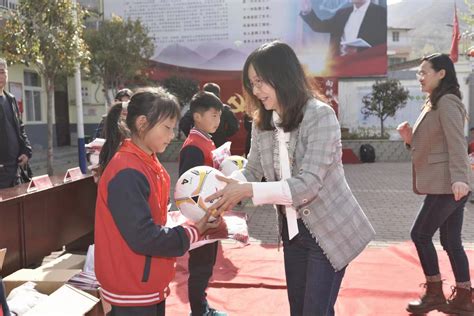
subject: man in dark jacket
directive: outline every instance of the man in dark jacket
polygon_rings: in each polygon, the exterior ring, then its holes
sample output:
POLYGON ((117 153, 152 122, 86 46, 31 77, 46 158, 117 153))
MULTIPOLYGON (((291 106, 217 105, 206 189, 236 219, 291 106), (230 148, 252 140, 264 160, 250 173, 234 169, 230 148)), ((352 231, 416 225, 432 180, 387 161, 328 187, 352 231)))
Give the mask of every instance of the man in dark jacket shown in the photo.
POLYGON ((32 149, 26 133, 15 97, 11 94, 4 90, 8 79, 8 70, 6 61, 0 58, 0 189, 5 188, 12 187, 20 183, 20 172, 19 168, 27 168, 27 164, 32 155, 32 149))
POLYGON ((361 39, 367 42, 371 47, 386 43, 387 39, 387 9, 379 5, 370 2, 372 0, 351 0, 352 5, 349 7, 344 7, 338 10, 331 19, 322 20, 316 15, 311 6, 311 0, 302 0, 302 11, 300 14, 302 18, 314 32, 330 33, 330 38, 331 54, 336 56, 348 54, 356 52, 365 48, 362 46, 351 46, 351 42, 354 43, 357 39, 361 39))
MULTIPOLYGON (((228 105, 224 104, 221 115, 220 125, 219 126, 215 133, 211 134, 213 142, 217 148, 225 143, 229 137, 233 136, 237 132, 239 128, 239 124, 237 119, 231 109, 228 105)), ((187 137, 190 131, 194 124, 192 114, 190 110, 188 110, 181 119, 179 123, 179 127, 187 137)), ((206 83, 203 87, 204 91, 210 92, 220 98, 220 87, 215 83, 206 83)))

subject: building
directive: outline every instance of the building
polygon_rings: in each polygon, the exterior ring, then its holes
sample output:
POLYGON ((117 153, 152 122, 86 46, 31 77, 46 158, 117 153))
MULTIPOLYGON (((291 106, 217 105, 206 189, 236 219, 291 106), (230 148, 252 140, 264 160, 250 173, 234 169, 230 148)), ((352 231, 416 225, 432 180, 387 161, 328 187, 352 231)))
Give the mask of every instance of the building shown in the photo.
MULTIPOLYGON (((6 89, 15 95, 19 103, 28 136, 34 148, 47 148, 47 112, 46 85, 44 80, 35 68, 18 64, 9 66, 9 82, 6 89)), ((58 78, 55 84, 53 125, 53 140, 54 146, 67 146, 77 143, 77 115, 74 84, 74 78, 58 78)), ((92 137, 101 117, 106 111, 105 102, 101 86, 92 82, 84 80, 82 86, 83 110, 85 137, 92 137)), ((91 17, 87 22, 91 27, 95 26, 102 17, 102 0, 84 0, 84 6, 92 11, 91 17)), ((18 0, 0 0, 0 26, 8 10, 17 10, 18 0)))
POLYGON ((411 46, 411 39, 409 35, 410 28, 396 27, 388 26, 387 39, 387 50, 388 60, 389 66, 405 62, 410 59, 410 55, 412 51, 411 46))

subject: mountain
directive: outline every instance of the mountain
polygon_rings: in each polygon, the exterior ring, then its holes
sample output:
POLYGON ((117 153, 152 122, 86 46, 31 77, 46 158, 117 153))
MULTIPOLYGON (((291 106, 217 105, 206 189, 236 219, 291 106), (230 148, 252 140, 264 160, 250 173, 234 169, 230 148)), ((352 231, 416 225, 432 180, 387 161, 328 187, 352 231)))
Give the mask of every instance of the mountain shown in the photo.
POLYGON ((241 70, 246 59, 247 55, 237 50, 232 49, 228 48, 230 49, 225 49, 221 51, 214 57, 200 66, 207 69, 214 69, 237 70, 241 70))
MULTIPOLYGON (((448 53, 451 45, 452 27, 454 12, 454 0, 405 0, 388 6, 388 27, 412 28, 409 33, 413 50, 410 57, 414 59, 428 53, 437 52, 441 52, 448 53)), ((457 0, 458 16, 461 33, 468 28, 467 24, 461 19, 461 13, 468 13, 467 6, 463 0, 457 0)), ((461 39, 460 48, 460 52, 463 48, 463 44, 461 39)))
POLYGON ((205 62, 206 59, 194 51, 184 46, 177 44, 173 44, 168 46, 164 49, 156 56, 153 59, 163 63, 176 65, 188 67, 194 67, 205 62))
POLYGON ((216 54, 218 52, 226 48, 227 47, 223 44, 218 42, 212 42, 208 43, 202 43, 198 45, 195 49, 196 52, 200 55, 207 59, 209 59, 213 58, 216 54))

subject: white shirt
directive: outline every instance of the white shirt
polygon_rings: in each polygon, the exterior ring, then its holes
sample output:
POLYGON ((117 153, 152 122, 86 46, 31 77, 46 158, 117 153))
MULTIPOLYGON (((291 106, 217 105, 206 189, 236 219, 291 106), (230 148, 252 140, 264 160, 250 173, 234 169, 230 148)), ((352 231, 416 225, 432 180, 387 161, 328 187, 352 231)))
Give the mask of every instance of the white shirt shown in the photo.
MULTIPOLYGON (((287 180, 279 180, 281 181, 265 182, 252 182, 252 188, 253 194, 252 201, 254 205, 271 204, 283 205, 287 206, 291 206, 293 202, 291 192, 287 180)), ((240 181, 248 182, 243 174, 239 171, 235 171, 231 176, 231 177, 240 181)), ((286 142, 289 142, 290 136, 290 132, 285 132, 283 137, 286 142)), ((275 120, 279 120, 278 116, 275 111, 273 114, 275 120)), ((283 174, 281 169, 283 164, 280 164, 280 175, 283 174)), ((278 131, 282 129, 275 124, 278 131)))
MULTIPOLYGON (((269 182, 251 182, 252 188, 253 193, 252 202, 255 205, 272 204, 289 206, 293 204, 291 192, 288 183, 284 180, 279 181, 269 182)), ((234 172, 231 177, 239 181, 247 182, 247 180, 243 174, 239 171, 234 172)))
POLYGON ((345 25, 344 30, 343 36, 340 42, 349 42, 354 40, 358 38, 359 31, 369 5, 371 1, 367 0, 365 4, 358 8, 356 8, 354 4, 353 10, 348 19, 345 25))

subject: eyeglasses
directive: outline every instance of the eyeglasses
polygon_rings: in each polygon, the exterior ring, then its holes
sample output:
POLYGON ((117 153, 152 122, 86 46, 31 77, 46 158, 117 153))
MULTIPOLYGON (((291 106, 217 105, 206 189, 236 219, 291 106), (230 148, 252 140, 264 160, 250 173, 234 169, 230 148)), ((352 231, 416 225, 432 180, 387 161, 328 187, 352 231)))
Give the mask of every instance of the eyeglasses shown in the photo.
POLYGON ((256 81, 249 80, 249 84, 251 89, 257 88, 259 89, 263 87, 261 86, 263 86, 265 82, 262 80, 258 78, 258 79, 254 80, 256 81))
POLYGON ((431 74, 431 72, 417 71, 416 74, 416 78, 419 80, 426 77, 427 76, 431 74))

